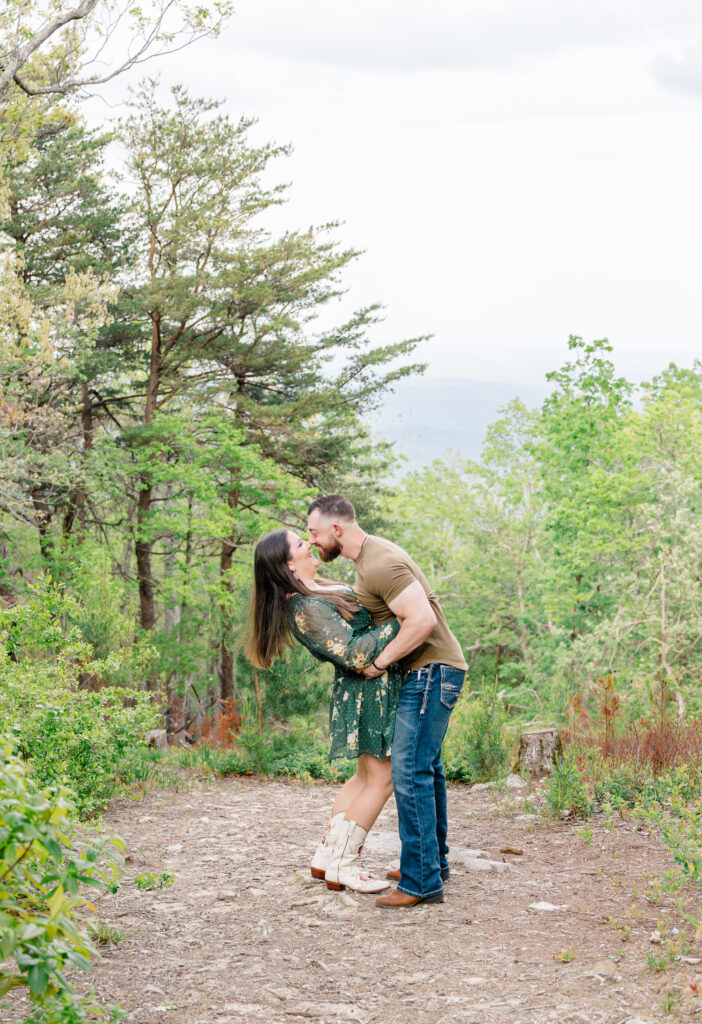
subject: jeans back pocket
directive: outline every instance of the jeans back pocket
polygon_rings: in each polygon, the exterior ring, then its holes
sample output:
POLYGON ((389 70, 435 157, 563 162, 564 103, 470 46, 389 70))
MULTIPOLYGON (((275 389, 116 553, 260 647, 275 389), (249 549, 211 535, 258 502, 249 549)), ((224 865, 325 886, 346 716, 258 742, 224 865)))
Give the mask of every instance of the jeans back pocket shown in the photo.
POLYGON ((447 708, 452 710, 456 704, 463 688, 465 677, 465 671, 441 664, 441 679, 440 683, 441 689, 440 699, 442 704, 447 708))

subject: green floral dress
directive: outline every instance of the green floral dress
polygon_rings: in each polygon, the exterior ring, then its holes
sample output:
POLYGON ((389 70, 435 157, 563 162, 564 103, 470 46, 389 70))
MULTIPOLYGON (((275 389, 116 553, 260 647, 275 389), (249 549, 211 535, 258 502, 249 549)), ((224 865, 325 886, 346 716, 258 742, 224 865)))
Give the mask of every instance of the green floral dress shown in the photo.
POLYGON ((380 677, 369 679, 359 674, 399 632, 399 623, 394 619, 376 627, 367 611, 361 608, 349 622, 344 619, 333 604, 323 598, 294 594, 288 600, 288 619, 292 633, 317 659, 333 663, 335 667, 329 714, 330 746, 329 760, 339 757, 357 758, 362 753, 381 759, 390 756, 395 724, 396 710, 402 687, 402 675, 398 666, 392 665, 380 677))

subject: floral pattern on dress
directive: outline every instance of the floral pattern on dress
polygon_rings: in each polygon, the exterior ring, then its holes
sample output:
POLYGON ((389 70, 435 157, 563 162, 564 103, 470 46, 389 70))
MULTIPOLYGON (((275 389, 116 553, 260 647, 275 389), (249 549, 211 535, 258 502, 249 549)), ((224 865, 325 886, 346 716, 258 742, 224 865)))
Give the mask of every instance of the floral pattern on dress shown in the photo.
POLYGON ((329 718, 330 740, 329 760, 339 757, 355 758, 362 754, 369 754, 377 758, 390 756, 397 707, 402 687, 402 676, 398 666, 392 664, 379 678, 367 679, 359 672, 372 662, 399 631, 399 623, 394 619, 375 627, 369 613, 363 608, 347 622, 331 602, 317 596, 291 595, 288 604, 288 620, 293 635, 319 660, 333 663, 335 672, 332 687, 329 718))

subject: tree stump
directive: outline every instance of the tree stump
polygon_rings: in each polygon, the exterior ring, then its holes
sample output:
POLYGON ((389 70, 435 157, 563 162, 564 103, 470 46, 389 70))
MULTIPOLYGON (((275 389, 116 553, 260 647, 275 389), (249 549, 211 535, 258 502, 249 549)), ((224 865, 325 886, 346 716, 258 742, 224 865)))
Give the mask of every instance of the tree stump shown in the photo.
POLYGON ((553 770, 555 759, 563 750, 557 728, 546 728, 537 730, 521 732, 518 759, 518 765, 520 770, 528 771, 531 778, 537 778, 548 774, 553 770))
POLYGON ((160 750, 168 750, 168 744, 167 733, 165 729, 156 729, 149 732, 146 737, 146 747, 154 747, 160 750))

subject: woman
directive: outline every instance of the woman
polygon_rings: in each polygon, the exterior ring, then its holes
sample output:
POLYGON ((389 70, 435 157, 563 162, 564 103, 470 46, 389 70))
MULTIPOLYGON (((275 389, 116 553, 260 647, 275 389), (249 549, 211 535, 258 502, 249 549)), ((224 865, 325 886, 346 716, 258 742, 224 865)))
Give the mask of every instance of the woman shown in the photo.
POLYGON ((319 660, 333 662, 335 669, 329 717, 330 737, 330 760, 342 756, 358 758, 357 772, 344 784, 333 806, 329 826, 311 861, 312 877, 325 880, 329 889, 349 888, 362 893, 374 893, 389 888, 388 882, 370 876, 360 868, 360 853, 366 836, 391 793, 390 751, 402 681, 399 669, 393 665, 379 678, 367 679, 360 673, 400 631, 396 619, 375 628, 367 611, 358 604, 350 586, 315 578, 319 562, 312 553, 311 545, 290 531, 278 530, 266 535, 257 545, 254 558, 254 584, 246 655, 256 666, 268 668, 295 636, 319 660))

